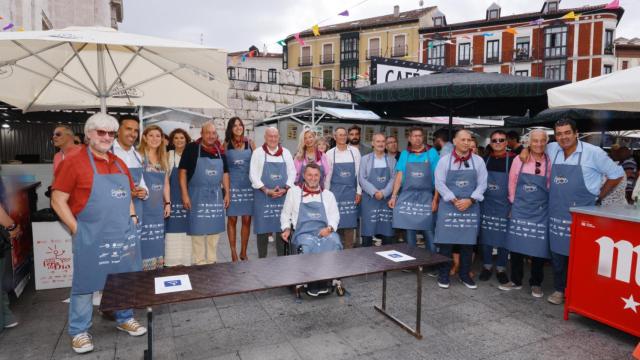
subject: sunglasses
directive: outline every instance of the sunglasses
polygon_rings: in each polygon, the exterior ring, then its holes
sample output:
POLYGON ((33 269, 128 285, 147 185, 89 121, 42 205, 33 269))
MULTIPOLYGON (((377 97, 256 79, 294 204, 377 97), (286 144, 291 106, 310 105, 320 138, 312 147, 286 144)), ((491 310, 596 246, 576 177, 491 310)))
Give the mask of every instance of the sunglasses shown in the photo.
POLYGON ((537 161, 535 163, 535 174, 538 175, 541 173, 541 169, 540 168, 542 165, 542 163, 537 161))
POLYGON ((506 138, 499 138, 495 139, 491 139, 491 143, 502 143, 506 142, 506 138))
POLYGON ((53 137, 59 137, 63 136, 63 133, 59 132, 55 132, 54 134, 53 132, 53 137))
POLYGON ((96 131, 96 132, 99 137, 103 137, 107 135, 112 138, 115 138, 117 134, 117 132, 115 131, 97 130, 96 131))

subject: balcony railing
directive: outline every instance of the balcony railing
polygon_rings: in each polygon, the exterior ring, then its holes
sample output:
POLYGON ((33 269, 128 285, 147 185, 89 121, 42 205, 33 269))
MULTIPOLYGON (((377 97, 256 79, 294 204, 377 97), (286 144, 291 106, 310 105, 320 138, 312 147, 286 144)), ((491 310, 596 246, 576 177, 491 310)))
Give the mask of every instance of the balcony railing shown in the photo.
POLYGON ((613 55, 614 51, 614 47, 613 44, 608 44, 610 45, 605 46, 604 50, 604 54, 611 55, 613 55))
POLYGON ((463 59, 465 60, 459 59, 458 62, 458 66, 470 66, 471 64, 471 63, 470 59, 463 59))
POLYGON ((381 55, 381 50, 378 48, 372 48, 366 50, 366 59, 370 61, 371 57, 380 57, 381 55))
POLYGON ((268 83, 272 84, 281 83, 281 72, 275 69, 269 70, 262 70, 253 68, 233 67, 229 67, 227 70, 228 79, 231 80, 244 81, 262 83, 268 83))
POLYGON ((566 54, 567 48, 566 46, 560 46, 558 47, 547 47, 546 46, 544 55, 546 59, 553 58, 563 58, 567 56, 566 54))
POLYGON ((392 57, 403 57, 408 55, 408 46, 406 45, 402 45, 404 46, 394 46, 392 49, 392 57))
POLYGON ((500 62, 499 57, 488 57, 487 56, 485 64, 496 64, 500 62))
POLYGON ((320 60, 320 64, 331 64, 335 63, 334 56, 334 54, 332 53, 324 53, 326 54, 322 54, 320 60))
POLYGON ((516 49, 514 53, 514 60, 519 61, 525 61, 530 60, 530 54, 528 50, 518 49, 516 49))
POLYGON ((312 57, 313 56, 300 56, 299 59, 298 66, 310 66, 313 64, 312 57))

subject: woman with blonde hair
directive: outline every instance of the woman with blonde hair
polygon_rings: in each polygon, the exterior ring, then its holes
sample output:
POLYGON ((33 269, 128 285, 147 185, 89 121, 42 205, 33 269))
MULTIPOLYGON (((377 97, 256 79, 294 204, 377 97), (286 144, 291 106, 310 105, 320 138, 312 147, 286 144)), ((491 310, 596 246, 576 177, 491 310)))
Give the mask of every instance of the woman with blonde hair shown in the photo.
POLYGON ((310 163, 315 163, 319 165, 321 170, 321 175, 320 184, 324 184, 325 178, 332 176, 331 175, 331 169, 324 153, 318 149, 318 143, 316 133, 310 129, 305 129, 300 135, 299 140, 298 149, 294 157, 294 163, 296 170, 296 174, 295 185, 301 185, 304 181, 302 176, 305 166, 310 163))
POLYGON ((165 240, 164 219, 170 215, 170 189, 168 171, 168 164, 166 148, 163 143, 163 130, 155 124, 144 129, 138 151, 143 155, 143 175, 145 183, 149 190, 148 198, 143 203, 143 216, 141 220, 142 229, 141 234, 141 250, 143 266, 143 270, 152 270, 164 267, 165 240))
POLYGON ((169 145, 171 149, 168 153, 170 194, 170 215, 165 224, 165 266, 176 266, 180 265, 189 266, 192 264, 192 245, 191 238, 187 233, 189 227, 188 212, 184 207, 182 202, 181 191, 179 184, 179 164, 186 145, 191 142, 191 138, 186 130, 180 128, 176 128, 169 134, 169 145))

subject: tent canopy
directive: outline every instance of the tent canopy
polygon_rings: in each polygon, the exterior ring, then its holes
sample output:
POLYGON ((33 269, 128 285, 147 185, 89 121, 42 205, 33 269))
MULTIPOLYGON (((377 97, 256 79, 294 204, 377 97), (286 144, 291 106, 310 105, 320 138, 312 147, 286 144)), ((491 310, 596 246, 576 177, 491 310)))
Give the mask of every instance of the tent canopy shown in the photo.
POLYGON ((505 119, 505 126, 510 127, 536 127, 540 126, 552 128, 556 122, 562 119, 570 119, 575 121, 580 132, 631 130, 640 129, 640 124, 639 120, 640 116, 640 112, 630 112, 580 109, 567 109, 559 108, 557 109, 548 109, 541 112, 533 118, 525 117, 509 117, 505 119))
POLYGON ((462 116, 523 115, 528 111, 534 114, 547 108, 547 90, 568 83, 567 81, 562 81, 493 73, 469 72, 443 72, 355 89, 352 93, 352 101, 372 110, 381 116, 400 117, 443 116, 451 115, 462 116))

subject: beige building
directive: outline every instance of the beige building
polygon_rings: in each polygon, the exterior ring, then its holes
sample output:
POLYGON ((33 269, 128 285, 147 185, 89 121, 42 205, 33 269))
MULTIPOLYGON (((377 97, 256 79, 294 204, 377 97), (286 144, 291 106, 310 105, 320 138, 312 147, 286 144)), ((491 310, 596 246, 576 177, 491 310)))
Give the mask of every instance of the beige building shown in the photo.
POLYGON ((634 67, 640 66, 640 38, 635 37, 631 39, 627 39, 622 37, 615 40, 615 48, 616 66, 617 70, 624 70, 629 68, 634 67))
POLYGON ((22 28, 27 31, 34 30, 60 29, 70 26, 96 26, 117 28, 123 19, 123 0, 1 0, 0 5, 0 14, 7 20, 12 22, 16 29, 22 28))
POLYGON ((300 45, 293 35, 287 37, 284 49, 283 67, 301 72, 303 86, 321 89, 340 89, 345 90, 355 87, 358 79, 367 77, 371 57, 395 58, 417 62, 421 62, 419 28, 433 25, 434 14, 438 12, 437 7, 430 7, 403 12, 395 5, 391 14, 320 27, 320 36, 314 36, 310 28, 300 33, 304 46, 300 45))

